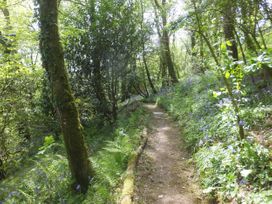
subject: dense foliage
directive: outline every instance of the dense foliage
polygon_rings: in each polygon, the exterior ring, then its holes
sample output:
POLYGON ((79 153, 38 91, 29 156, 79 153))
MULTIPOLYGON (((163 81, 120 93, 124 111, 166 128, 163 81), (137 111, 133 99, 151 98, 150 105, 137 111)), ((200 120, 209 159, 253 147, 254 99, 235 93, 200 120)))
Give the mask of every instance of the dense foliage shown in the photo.
POLYGON ((134 151, 138 147, 143 127, 145 126, 149 115, 141 108, 131 114, 125 111, 120 115, 115 128, 107 126, 102 129, 92 127, 92 129, 87 128, 85 132, 86 141, 91 141, 90 147, 93 151, 93 155, 91 159, 93 165, 96 172, 96 175, 91 182, 92 186, 86 196, 75 195, 72 191, 68 191, 70 180, 70 174, 67 163, 65 158, 66 154, 62 143, 55 140, 52 135, 46 136, 43 144, 35 156, 25 161, 23 165, 23 169, 1 183, 0 190, 1 190, 0 201, 6 203, 72 203, 76 203, 80 202, 97 204, 112 203, 116 201, 119 192, 114 192, 120 184, 122 176, 126 169, 128 159, 132 156, 134 151))
POLYGON ((84 1, 0 0, 0 203, 114 203, 118 195, 118 188, 128 160, 139 143, 141 131, 149 115, 135 103, 128 104, 141 98, 158 98, 159 104, 169 111, 181 126, 181 134, 193 156, 204 192, 221 202, 237 201, 239 203, 271 203, 272 171, 271 151, 272 143, 271 133, 272 121, 271 117, 272 43, 271 39, 272 15, 272 4, 270 0, 192 0, 188 1, 160 0, 88 0, 84 1), (79 195, 80 187, 72 180, 74 172, 69 167, 71 157, 76 157, 78 153, 66 151, 76 146, 65 140, 68 133, 72 132, 77 128, 83 147, 87 147, 88 155, 84 161, 89 161, 93 171, 85 181, 90 188, 85 195, 79 195), (60 110, 64 112, 73 105, 73 116, 62 117, 60 110), (77 125, 69 125, 69 132, 66 127, 67 118, 77 122, 77 125), (56 85, 65 78, 66 89, 56 85), (51 2, 55 3, 54 11, 49 6, 51 2), (68 93, 70 98, 61 97, 68 93), (73 191, 69 186, 74 182, 73 191), (53 12, 40 12, 51 9, 53 12), (63 71, 62 75, 57 74, 59 70, 63 71))
POLYGON ((241 203, 271 203, 272 172, 271 165, 271 72, 272 65, 270 56, 271 50, 270 34, 271 24, 270 18, 271 10, 270 2, 265 1, 192 1, 187 3, 189 10, 188 14, 182 17, 177 21, 177 25, 185 25, 191 33, 191 49, 192 69, 197 76, 187 75, 180 85, 176 86, 170 93, 160 97, 160 103, 166 108, 180 121, 185 138, 189 148, 194 152, 194 159, 205 192, 217 197, 220 202, 231 200, 241 203))
POLYGON ((233 111, 230 107, 230 102, 226 95, 215 96, 214 90, 220 90, 221 87, 215 78, 206 75, 201 77, 191 77, 185 80, 166 95, 159 97, 159 103, 169 111, 180 123, 184 137, 189 149, 194 152, 194 158, 200 178, 206 193, 210 193, 219 196, 221 201, 234 198, 239 202, 243 202, 266 203, 271 201, 271 180, 272 176, 271 155, 271 146, 272 140, 270 132, 271 128, 271 97, 269 97, 270 91, 266 90, 248 93, 243 97, 244 101, 241 111, 245 123, 247 140, 241 141, 237 140, 238 133, 235 124, 235 115, 233 111))

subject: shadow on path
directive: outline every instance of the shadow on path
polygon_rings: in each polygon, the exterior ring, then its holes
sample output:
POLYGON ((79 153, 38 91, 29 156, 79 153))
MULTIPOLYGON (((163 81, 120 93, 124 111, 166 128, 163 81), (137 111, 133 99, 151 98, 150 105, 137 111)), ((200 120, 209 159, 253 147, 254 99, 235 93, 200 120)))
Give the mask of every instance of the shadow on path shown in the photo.
POLYGON ((189 156, 185 148, 185 146, 180 139, 180 131, 175 122, 161 109, 153 105, 148 104, 144 106, 152 113, 148 142, 146 147, 139 161, 137 172, 136 187, 136 194, 134 197, 134 202, 140 204, 203 204, 210 203, 202 199, 201 192, 194 179, 194 168, 188 163, 189 156))

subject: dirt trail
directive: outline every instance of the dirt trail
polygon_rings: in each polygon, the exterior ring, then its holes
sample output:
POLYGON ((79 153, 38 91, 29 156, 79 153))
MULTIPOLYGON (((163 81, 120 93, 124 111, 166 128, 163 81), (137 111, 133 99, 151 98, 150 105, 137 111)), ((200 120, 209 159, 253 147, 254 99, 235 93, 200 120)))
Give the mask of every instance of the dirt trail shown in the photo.
POLYGON ((180 131, 175 122, 171 120, 167 114, 161 109, 153 105, 145 105, 151 111, 152 115, 150 127, 152 128, 149 137, 147 145, 139 161, 137 172, 136 187, 136 192, 134 198, 134 202, 138 204, 192 204, 209 203, 201 199, 201 192, 195 183, 193 175, 194 171, 193 167, 188 163, 189 156, 180 138, 180 131))

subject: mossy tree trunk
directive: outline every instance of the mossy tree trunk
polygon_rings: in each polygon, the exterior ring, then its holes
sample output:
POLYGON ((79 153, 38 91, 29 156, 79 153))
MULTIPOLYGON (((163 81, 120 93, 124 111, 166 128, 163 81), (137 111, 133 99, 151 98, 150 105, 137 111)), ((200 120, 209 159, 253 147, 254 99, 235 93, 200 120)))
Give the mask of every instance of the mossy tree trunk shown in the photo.
MULTIPOLYGON (((161 16, 160 15, 162 22, 162 34, 159 35, 160 39, 161 55, 162 62, 166 67, 162 66, 162 68, 166 68, 167 67, 167 70, 171 80, 172 84, 177 83, 178 81, 177 75, 175 70, 174 65, 171 54, 170 46, 170 42, 169 33, 167 27, 167 9, 166 0, 162 0, 160 5, 159 1, 158 3, 158 0, 154 0, 156 7, 159 11, 161 16)), ((162 75, 163 73, 166 70, 162 70, 162 75)), ((157 14, 155 14, 156 16, 157 19, 157 14)), ((163 75, 163 79, 164 81, 164 77, 163 75)), ((164 83, 163 81, 163 85, 164 87, 164 83)))
POLYGON ((223 28, 224 32, 225 40, 231 42, 231 44, 228 44, 227 42, 227 48, 230 52, 230 56, 232 57, 234 61, 238 61, 238 53, 237 44, 235 38, 235 13, 234 15, 235 11, 234 3, 236 3, 232 0, 231 1, 225 2, 225 4, 223 8, 223 28))
POLYGON ((154 3, 153 7, 154 5, 155 23, 155 24, 159 39, 160 39, 159 60, 160 58, 160 72, 158 77, 158 81, 161 77, 162 82, 161 86, 162 88, 167 86, 168 84, 168 79, 167 66, 163 57, 163 49, 161 41, 162 37, 161 31, 160 24, 159 16, 157 10, 158 8, 159 10, 160 6, 157 0, 154 0, 155 5, 154 3))
POLYGON ((167 24, 167 19, 166 4, 166 0, 162 0, 162 22, 163 26, 162 37, 161 41, 163 46, 162 46, 163 48, 164 58, 168 68, 169 75, 171 78, 171 82, 173 83, 177 83, 178 81, 178 79, 175 70, 173 61, 171 55, 170 47, 170 43, 168 29, 166 28, 167 24))
POLYGON ((85 146, 82 131, 82 127, 80 123, 78 110, 77 110, 71 90, 68 79, 67 71, 64 64, 64 55, 58 31, 58 15, 57 0, 38 0, 39 8, 39 14, 41 31, 40 38, 40 47, 43 65, 48 74, 52 90, 59 116, 63 134, 66 151, 73 180, 73 188, 81 192, 86 192, 88 188, 89 182, 91 175, 91 170, 86 147, 85 146))

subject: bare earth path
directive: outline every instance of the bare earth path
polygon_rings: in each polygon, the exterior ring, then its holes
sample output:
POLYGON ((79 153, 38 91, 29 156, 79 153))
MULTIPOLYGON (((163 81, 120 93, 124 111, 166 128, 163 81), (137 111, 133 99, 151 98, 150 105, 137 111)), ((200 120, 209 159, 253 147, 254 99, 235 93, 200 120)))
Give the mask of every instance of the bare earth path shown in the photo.
POLYGON ((194 171, 193 167, 188 163, 189 156, 180 138, 180 131, 175 122, 171 120, 167 114, 161 109, 153 105, 145 105, 152 112, 151 125, 150 123, 151 130, 149 136, 147 145, 139 161, 137 172, 136 187, 136 194, 134 197, 134 202, 138 204, 189 204, 208 203, 201 199, 200 191, 194 181, 193 175, 194 171))

